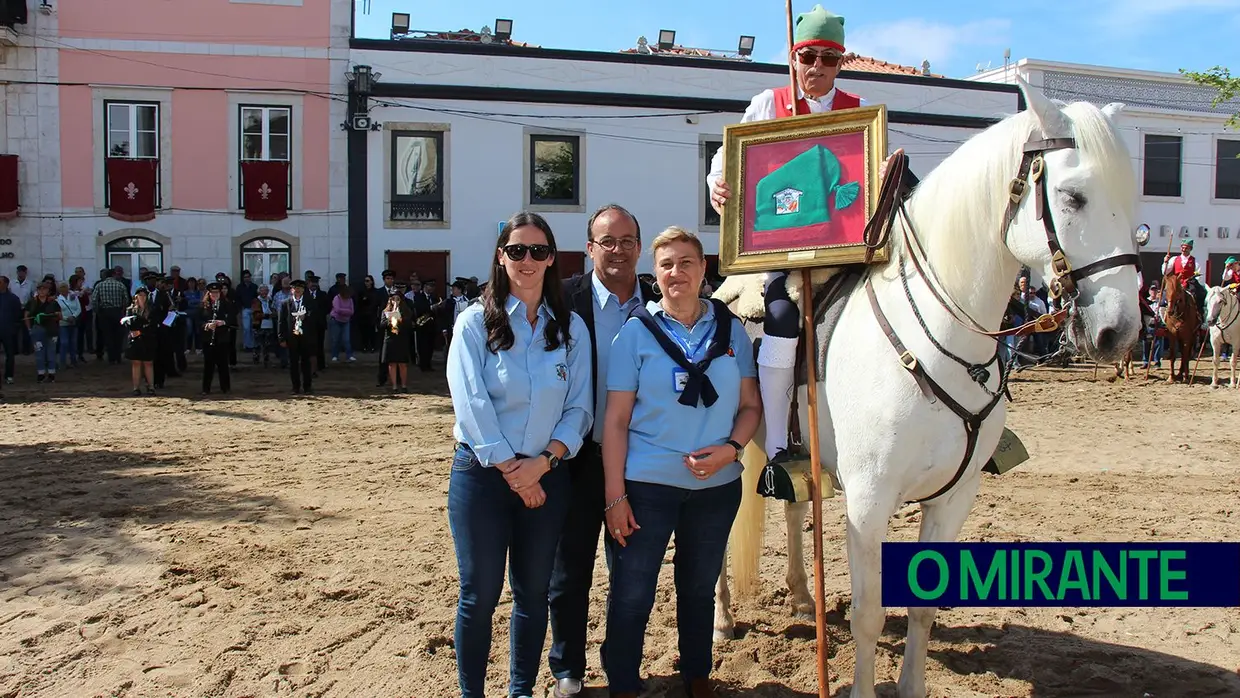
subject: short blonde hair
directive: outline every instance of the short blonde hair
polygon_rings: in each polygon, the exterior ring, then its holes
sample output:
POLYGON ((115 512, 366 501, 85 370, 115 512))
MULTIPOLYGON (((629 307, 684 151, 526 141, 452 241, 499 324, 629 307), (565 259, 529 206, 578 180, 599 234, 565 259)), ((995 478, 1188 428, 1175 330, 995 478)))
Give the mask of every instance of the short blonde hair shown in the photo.
POLYGON ((704 258, 704 249, 700 240, 695 234, 682 228, 675 226, 671 226, 662 231, 651 243, 652 256, 656 255, 660 248, 674 243, 681 242, 689 243, 697 250, 699 257, 704 258))

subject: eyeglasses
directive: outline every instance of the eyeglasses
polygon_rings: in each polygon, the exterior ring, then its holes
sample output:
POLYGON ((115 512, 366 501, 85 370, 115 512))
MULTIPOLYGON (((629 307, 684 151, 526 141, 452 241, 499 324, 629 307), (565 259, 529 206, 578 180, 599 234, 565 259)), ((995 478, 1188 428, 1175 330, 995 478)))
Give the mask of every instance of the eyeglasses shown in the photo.
POLYGON ((615 251, 618 247, 624 251, 632 251, 640 242, 635 238, 627 238, 617 239, 609 237, 605 237, 598 240, 589 240, 590 243, 598 245, 608 251, 615 251))
POLYGON ((534 261, 546 261, 554 250, 551 246, 538 244, 533 245, 519 244, 510 244, 502 248, 507 257, 514 261, 522 261, 528 252, 534 261))
POLYGON ((801 51, 796 54, 799 62, 804 65, 809 66, 813 65, 816 60, 821 61, 824 66, 829 67, 833 67, 838 65, 842 59, 842 56, 838 54, 827 54, 810 51, 801 51))

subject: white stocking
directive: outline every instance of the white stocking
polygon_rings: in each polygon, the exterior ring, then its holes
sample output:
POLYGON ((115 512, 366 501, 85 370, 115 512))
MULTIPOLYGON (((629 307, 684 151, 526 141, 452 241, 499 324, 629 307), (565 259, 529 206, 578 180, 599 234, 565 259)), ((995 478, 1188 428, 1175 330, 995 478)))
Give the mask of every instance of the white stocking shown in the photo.
POLYGON ((796 353, 798 340, 794 338, 775 337, 763 335, 757 359, 761 398, 763 402, 765 433, 764 448, 769 458, 773 458, 779 448, 787 448, 789 410, 794 386, 796 353))

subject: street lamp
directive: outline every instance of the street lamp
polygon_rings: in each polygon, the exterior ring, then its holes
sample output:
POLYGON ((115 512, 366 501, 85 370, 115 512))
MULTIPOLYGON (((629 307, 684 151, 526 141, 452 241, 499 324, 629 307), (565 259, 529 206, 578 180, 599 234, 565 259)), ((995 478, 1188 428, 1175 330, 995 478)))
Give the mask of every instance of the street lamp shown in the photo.
POLYGON ((355 65, 351 71, 346 73, 346 78, 358 94, 365 95, 369 94, 373 87, 373 82, 381 77, 381 73, 372 72, 371 66, 365 65, 355 65))

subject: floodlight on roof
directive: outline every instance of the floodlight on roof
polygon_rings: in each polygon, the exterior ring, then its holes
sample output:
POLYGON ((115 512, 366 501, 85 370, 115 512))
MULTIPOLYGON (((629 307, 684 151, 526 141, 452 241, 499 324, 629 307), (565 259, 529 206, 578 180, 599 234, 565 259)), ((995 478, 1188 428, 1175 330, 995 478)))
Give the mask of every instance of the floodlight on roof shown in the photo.
POLYGON ((669 50, 673 48, 675 43, 675 36, 676 32, 673 30, 660 30, 657 47, 662 50, 669 50))
POLYGON ((738 50, 738 54, 742 56, 748 56, 752 54, 754 46, 755 36, 743 35, 739 38, 738 50))
POLYGON ((494 34, 496 39, 502 42, 507 41, 511 38, 513 26, 513 20, 509 19, 495 19, 495 30, 494 34))
POLYGON ((406 13, 392 13, 391 33, 394 35, 408 33, 410 28, 410 14, 406 13))

